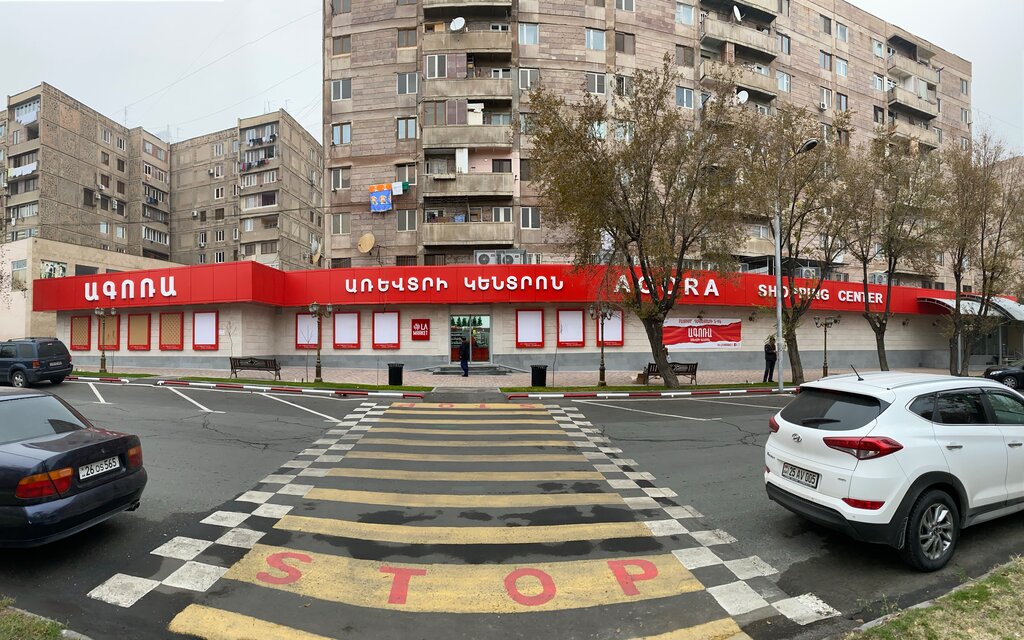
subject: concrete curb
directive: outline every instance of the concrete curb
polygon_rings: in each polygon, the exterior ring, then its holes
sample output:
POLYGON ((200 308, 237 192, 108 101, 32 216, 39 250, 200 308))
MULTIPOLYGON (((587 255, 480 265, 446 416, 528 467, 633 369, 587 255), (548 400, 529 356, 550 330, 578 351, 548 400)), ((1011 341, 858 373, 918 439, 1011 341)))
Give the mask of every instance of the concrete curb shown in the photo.
POLYGON ((325 396, 352 396, 375 397, 408 398, 423 399, 424 393, 391 391, 353 390, 292 387, 284 386, 269 386, 232 383, 220 383, 171 380, 157 380, 155 386, 190 387, 258 392, 288 393, 325 396))
MULTIPOLYGON (((61 623, 46 617, 14 607, 8 607, 8 609, 17 613, 33 618, 47 622, 52 622, 59 625, 61 623)), ((61 632, 61 637, 70 639, 71 640, 92 640, 90 637, 74 631, 64 628, 61 632)))
MULTIPOLYGON (((677 397, 758 394, 763 395, 780 394, 779 390, 774 388, 753 388, 751 389, 732 389, 654 392, 559 392, 545 393, 541 392, 525 393, 510 393, 505 395, 508 400, 523 398, 538 399, 551 399, 564 398, 568 399, 583 398, 614 399, 645 398, 672 398, 677 397)), ((785 387, 781 393, 798 393, 799 387, 785 387)))
POLYGON ((89 376, 76 376, 72 375, 66 377, 65 380, 76 381, 98 382, 113 383, 119 383, 126 384, 130 383, 130 380, 125 378, 109 377, 98 377, 100 378, 89 376))

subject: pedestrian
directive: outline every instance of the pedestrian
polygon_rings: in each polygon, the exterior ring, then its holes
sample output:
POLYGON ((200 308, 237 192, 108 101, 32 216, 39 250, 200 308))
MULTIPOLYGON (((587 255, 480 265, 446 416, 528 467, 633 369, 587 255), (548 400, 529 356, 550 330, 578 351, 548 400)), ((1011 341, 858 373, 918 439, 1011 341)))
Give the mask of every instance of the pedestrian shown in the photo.
POLYGON ((764 346, 765 371, 764 372, 763 381, 768 383, 773 382, 774 372, 777 360, 777 349, 775 336, 770 336, 764 346))
POLYGON ((465 337, 462 337, 459 349, 459 355, 460 365, 463 371, 463 377, 468 377, 469 369, 468 364, 470 357, 470 344, 465 337))

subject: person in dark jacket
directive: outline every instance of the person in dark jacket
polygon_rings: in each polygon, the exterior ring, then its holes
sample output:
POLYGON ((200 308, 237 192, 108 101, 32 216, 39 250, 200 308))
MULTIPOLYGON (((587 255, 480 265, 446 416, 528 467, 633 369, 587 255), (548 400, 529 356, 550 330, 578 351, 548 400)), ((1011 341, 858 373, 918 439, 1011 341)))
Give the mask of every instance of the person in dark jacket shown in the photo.
POLYGON ((460 365, 463 371, 463 377, 468 377, 469 369, 468 364, 470 357, 470 343, 463 336, 459 349, 459 355, 460 365))
POLYGON ((763 382, 773 382, 774 372, 777 360, 777 353, 776 340, 775 336, 770 336, 764 347, 765 369, 763 378, 763 382))

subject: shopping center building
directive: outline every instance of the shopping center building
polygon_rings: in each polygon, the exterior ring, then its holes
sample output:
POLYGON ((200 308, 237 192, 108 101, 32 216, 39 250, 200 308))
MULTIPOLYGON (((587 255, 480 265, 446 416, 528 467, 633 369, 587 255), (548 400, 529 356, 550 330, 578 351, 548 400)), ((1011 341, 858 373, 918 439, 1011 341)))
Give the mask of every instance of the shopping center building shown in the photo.
MULTIPOLYGON (((112 368, 228 369, 228 356, 274 356, 285 366, 300 366, 316 352, 318 317, 309 311, 315 301, 320 309, 322 359, 325 367, 381 368, 394 361, 413 369, 448 365, 457 359, 457 346, 463 337, 471 341, 472 361, 523 369, 539 363, 556 370, 596 370, 602 341, 609 370, 640 371, 651 359, 651 348, 640 320, 615 305, 615 295, 623 296, 624 278, 616 293, 601 269, 579 271, 568 265, 541 265, 356 268, 286 272, 250 261, 37 280, 33 291, 35 312, 56 312, 57 336, 68 344, 79 367, 95 366, 102 347, 112 368), (614 310, 603 322, 595 310, 610 304, 614 310)), ((679 281, 683 291, 673 315, 666 323, 666 345, 674 362, 699 362, 700 371, 758 369, 763 365, 763 343, 775 330, 774 278, 756 274, 693 273, 679 281)), ((821 360, 825 335, 812 318, 838 317, 828 334, 829 358, 835 370, 877 366, 873 334, 862 316, 864 290, 859 283, 825 281, 797 333, 804 363, 812 378, 821 360)), ((891 308, 895 314, 885 338, 891 367, 947 367, 948 351, 941 315, 948 313, 954 292, 893 286, 891 308)), ((974 361, 980 364, 999 354, 1010 355, 1024 350, 1024 307, 1009 299, 999 299, 999 313, 1006 318, 990 349, 974 361)), ((873 309, 881 309, 887 289, 871 284, 867 293, 873 309)))

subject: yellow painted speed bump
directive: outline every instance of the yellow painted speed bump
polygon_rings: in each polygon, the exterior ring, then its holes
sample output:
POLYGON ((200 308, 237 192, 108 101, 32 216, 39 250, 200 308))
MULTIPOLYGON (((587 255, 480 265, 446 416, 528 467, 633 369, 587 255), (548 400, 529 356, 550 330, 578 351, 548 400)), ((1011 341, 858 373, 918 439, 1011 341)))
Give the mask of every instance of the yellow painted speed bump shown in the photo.
POLYGON ((447 429, 425 428, 393 427, 378 427, 374 426, 372 430, 374 434, 383 433, 416 434, 431 436, 438 435, 476 436, 485 435, 500 435, 519 436, 523 435, 548 436, 564 435, 565 431, 559 428, 537 429, 447 429))
POLYGON ((727 618, 651 636, 647 636, 634 640, 750 640, 749 636, 742 632, 734 620, 727 618))
POLYGON ((620 495, 613 493, 556 493, 534 494, 488 495, 430 494, 414 494, 314 488, 307 492, 304 497, 309 500, 322 500, 351 503, 390 506, 436 508, 504 508, 612 505, 625 505, 624 499, 620 495))
POLYGON ((352 450, 345 454, 345 459, 364 459, 425 462, 485 463, 530 462, 584 462, 588 459, 578 454, 495 454, 433 454, 375 451, 360 451, 352 450))
POLYGON ((336 468, 328 469, 326 476, 331 477, 396 480, 423 481, 478 482, 546 482, 569 481, 603 481, 605 476, 595 471, 526 471, 522 472, 512 471, 487 472, 429 471, 416 471, 346 468, 336 468))
MULTIPOLYGON (((396 414, 407 415, 430 415, 435 416, 442 412, 436 410, 398 409, 386 409, 384 415, 392 415, 396 414)), ((510 410, 499 412, 504 415, 546 416, 551 422, 549 412, 545 410, 510 410)), ((457 411, 457 415, 461 416, 468 415, 495 415, 496 411, 487 409, 462 409, 457 411)))
POLYGON ((276 640, 330 640, 330 638, 310 633, 245 615, 191 603, 173 619, 168 628, 173 633, 196 636, 209 640, 252 640, 258 638, 272 638, 276 640))
MULTIPOLYGON (((367 418, 363 419, 364 423, 373 425, 388 424, 428 424, 447 425, 468 424, 483 425, 487 424, 500 425, 531 424, 541 424, 555 426, 555 422, 549 419, 429 419, 407 418, 367 418)), ((491 433, 501 433, 496 430, 491 433)))
POLYGON ((575 448, 573 441, 567 438, 563 440, 531 440, 495 441, 436 440, 364 437, 359 441, 359 445, 387 445, 417 447, 451 447, 474 448, 487 448, 498 447, 502 448, 519 447, 548 447, 575 448))

